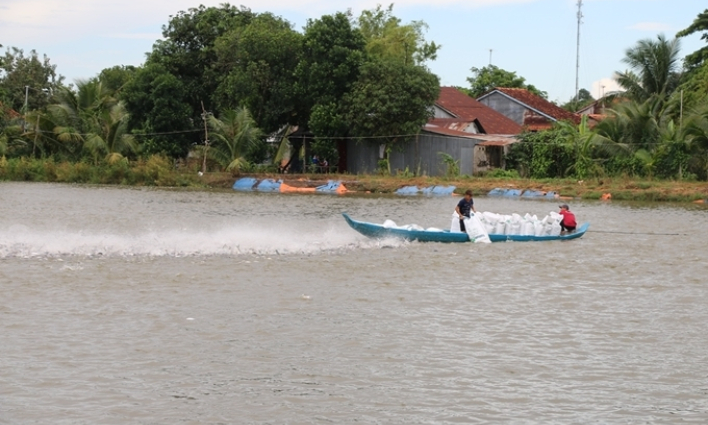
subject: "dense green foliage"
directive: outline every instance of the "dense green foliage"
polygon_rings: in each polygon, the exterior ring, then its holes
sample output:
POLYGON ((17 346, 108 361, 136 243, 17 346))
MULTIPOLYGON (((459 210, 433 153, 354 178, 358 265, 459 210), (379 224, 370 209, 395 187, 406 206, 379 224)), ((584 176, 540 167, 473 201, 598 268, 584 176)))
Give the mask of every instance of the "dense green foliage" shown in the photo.
POLYGON ((587 89, 581 88, 578 92, 577 96, 573 96, 570 100, 561 106, 562 108, 567 110, 571 112, 576 112, 593 103, 595 100, 587 89))
POLYGON ((534 86, 526 83, 525 78, 517 75, 516 72, 508 71, 494 65, 490 65, 482 68, 473 67, 471 70, 474 76, 466 78, 471 87, 465 90, 472 98, 477 98, 498 87, 511 88, 524 88, 535 94, 547 99, 547 93, 538 89, 534 86))
POLYGON ((163 38, 155 43, 143 67, 117 66, 105 69, 92 79, 65 86, 46 57, 43 62, 34 51, 28 58, 19 49, 10 49, 0 62, 0 155, 113 164, 161 154, 171 158, 207 157, 210 165, 236 171, 270 158, 279 160, 289 150, 295 160, 312 149, 336 163, 336 143, 348 137, 416 133, 425 121, 438 91, 439 80, 423 66, 426 61, 434 59, 440 46, 425 40, 426 23, 419 21, 405 24, 393 15, 393 6, 364 11, 358 19, 344 12, 309 20, 303 32, 297 32, 287 20, 269 13, 256 13, 246 8, 223 4, 217 7, 198 6, 175 14, 163 28, 163 38), (282 140, 295 126, 312 142, 302 147, 303 138, 290 142, 290 149, 270 147, 266 140, 282 140), (25 85, 30 87, 26 111, 24 107, 25 85), (205 145, 209 130, 210 146, 205 145))
MULTIPOLYGON (((688 36, 702 31, 701 39, 708 42, 708 8, 701 13, 697 17, 691 25, 677 34, 679 38, 688 36)), ((690 69, 697 67, 708 62, 708 46, 706 46, 686 56, 685 61, 686 66, 690 69)))
MULTIPOLYGON (((198 6, 172 16, 163 28, 163 39, 157 41, 141 67, 116 66, 105 69, 93 78, 65 85, 54 64, 34 51, 27 53, 10 47, 0 59, 0 156, 3 166, 0 178, 39 179, 39 168, 56 171, 42 174, 47 181, 102 181, 86 169, 108 172, 111 181, 150 183, 136 169, 152 163, 186 159, 191 155, 209 164, 209 169, 250 170, 257 164, 272 167, 290 152, 292 165, 315 153, 335 165, 341 142, 352 138, 385 146, 386 155, 412 138, 430 117, 431 107, 439 93, 439 79, 426 68, 426 62, 435 59, 440 46, 425 39, 426 23, 417 20, 406 24, 393 15, 393 6, 364 10, 358 18, 344 12, 309 20, 301 33, 282 17, 224 4, 217 7, 198 6), (286 138, 297 129, 298 137, 286 138)), ((623 91, 600 99, 607 108, 602 122, 560 123, 551 131, 525 134, 508 154, 507 165, 525 176, 587 179, 609 175, 627 175, 671 179, 708 179, 708 46, 688 54, 681 65, 679 38, 698 33, 708 41, 708 9, 673 40, 663 36, 642 40, 625 51, 626 70, 616 74, 623 91)), ((498 86, 525 88, 543 97, 547 96, 515 73, 492 66, 472 69, 468 92, 475 98, 498 86)), ((587 90, 582 90, 563 107, 573 111, 594 101, 587 90)), ((387 169, 387 156, 380 164, 387 169)))

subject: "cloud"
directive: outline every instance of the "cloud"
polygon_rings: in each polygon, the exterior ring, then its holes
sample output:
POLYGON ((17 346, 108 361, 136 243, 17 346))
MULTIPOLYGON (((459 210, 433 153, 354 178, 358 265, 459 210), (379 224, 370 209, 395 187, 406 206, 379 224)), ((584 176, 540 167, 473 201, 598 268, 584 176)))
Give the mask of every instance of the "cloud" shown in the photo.
POLYGON ((667 32, 672 30, 671 26, 667 24, 663 23, 653 22, 641 22, 628 27, 628 29, 651 32, 667 32))
POLYGON ((613 92, 622 91, 622 87, 618 84, 614 77, 612 78, 603 78, 599 80, 592 83, 591 90, 591 94, 595 99, 599 99, 603 96, 613 92))

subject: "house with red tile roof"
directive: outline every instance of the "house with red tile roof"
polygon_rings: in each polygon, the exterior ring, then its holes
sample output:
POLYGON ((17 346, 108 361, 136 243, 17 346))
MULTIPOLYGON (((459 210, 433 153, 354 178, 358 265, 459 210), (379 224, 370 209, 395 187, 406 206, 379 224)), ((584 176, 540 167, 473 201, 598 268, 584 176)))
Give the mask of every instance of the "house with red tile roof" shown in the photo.
MULTIPOLYGON (((442 160, 441 153, 450 154, 458 163, 462 175, 472 175, 491 169, 504 167, 504 158, 511 144, 517 141, 516 136, 522 132, 522 126, 453 87, 442 87, 439 97, 433 106, 434 117, 424 125, 421 132, 409 141, 390 152, 391 170, 412 172, 418 175, 445 175, 447 167, 442 160)), ((347 142, 346 153, 347 171, 351 173, 371 173, 377 171, 379 161, 384 157, 384 147, 351 140, 347 142)))
POLYGON ((580 115, 566 110, 541 97, 521 88, 503 88, 499 87, 476 99, 481 103, 498 112, 510 119, 528 131, 540 131, 550 129, 556 121, 569 121, 579 125, 581 119, 580 115))
POLYGON ((440 95, 434 106, 434 118, 428 123, 434 125, 476 134, 516 135, 522 133, 522 127, 510 119, 466 94, 454 87, 441 87, 440 95))

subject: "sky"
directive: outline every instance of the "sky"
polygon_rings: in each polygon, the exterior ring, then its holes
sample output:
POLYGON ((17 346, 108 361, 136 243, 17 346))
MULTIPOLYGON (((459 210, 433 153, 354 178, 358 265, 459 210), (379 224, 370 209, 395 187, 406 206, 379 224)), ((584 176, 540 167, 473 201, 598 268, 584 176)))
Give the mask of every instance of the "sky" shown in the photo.
MULTIPOLYGON (((427 39, 442 45, 437 60, 426 65, 440 77, 442 85, 467 86, 472 67, 483 67, 491 63, 504 69, 515 72, 540 89, 548 92, 550 100, 565 102, 574 96, 576 64, 577 0, 397 0, 393 12, 405 22, 421 20, 428 24, 427 39)), ((141 65, 155 40, 161 38, 161 29, 176 12, 200 5, 217 6, 226 0, 31 0, 0 0, 0 42, 5 48, 12 46, 47 55, 67 81, 95 76, 103 69, 116 65, 141 65)), ((622 61, 625 50, 644 38, 653 38, 662 33, 670 38, 687 26, 708 6, 704 0, 584 0, 580 44, 580 87, 588 90, 596 97, 618 88, 613 78, 615 72, 627 70, 622 61)), ((300 32, 309 19, 350 9, 356 14, 384 2, 373 0, 241 0, 230 3, 247 7, 256 12, 271 12, 290 21, 300 32)), ((682 39, 682 57, 705 45, 698 34, 682 39)))

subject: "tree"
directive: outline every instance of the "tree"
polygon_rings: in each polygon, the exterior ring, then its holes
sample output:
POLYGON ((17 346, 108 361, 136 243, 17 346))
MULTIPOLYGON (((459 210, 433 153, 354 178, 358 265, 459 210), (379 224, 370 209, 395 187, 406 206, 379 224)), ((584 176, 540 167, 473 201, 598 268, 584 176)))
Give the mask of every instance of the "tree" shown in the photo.
POLYGON ((601 160, 610 156, 620 156, 628 154, 628 150, 626 144, 618 143, 591 130, 588 123, 588 115, 583 115, 579 125, 564 121, 557 122, 556 126, 564 140, 566 145, 572 153, 573 161, 566 171, 567 175, 572 175, 579 179, 584 179, 590 177, 598 177, 604 173, 601 160))
POLYGON ((578 92, 577 96, 573 96, 568 102, 561 106, 562 108, 567 110, 571 112, 575 112, 593 103, 595 100, 587 89, 582 88, 578 92))
POLYGON ((212 130, 212 137, 213 142, 208 151, 208 155, 218 162, 227 170, 238 173, 243 166, 247 164, 246 155, 255 143, 259 140, 262 135, 255 122, 252 118, 247 108, 244 107, 237 110, 228 110, 223 113, 221 119, 211 116, 208 121, 209 126, 212 130))
POLYGON ((133 66, 114 66, 114 67, 103 69, 96 78, 101 81, 104 86, 109 90, 113 92, 116 97, 120 99, 120 93, 126 84, 131 81, 137 70, 137 68, 133 66))
POLYGON ((271 133, 279 129, 290 121, 294 105, 293 87, 295 83, 294 71, 300 59, 302 48, 302 35, 293 30, 289 22, 270 14, 260 14, 247 25, 230 31, 217 41, 216 48, 219 60, 218 67, 226 76, 217 89, 217 105, 223 110, 246 106, 260 127, 267 133, 271 133))
POLYGON ((198 135, 199 131, 192 116, 193 112, 189 104, 187 89, 181 80, 169 72, 160 64, 150 63, 136 71, 134 78, 123 88, 121 96, 130 114, 130 128, 137 134, 153 134, 149 136, 140 136, 141 140, 142 153, 147 154, 163 153, 174 158, 186 157, 192 144, 199 140, 198 135))
POLYGON ((156 41, 145 65, 160 64, 165 71, 171 74, 179 80, 182 86, 185 103, 192 109, 191 118, 198 122, 202 112, 201 104, 203 101, 208 111, 213 109, 212 99, 224 77, 216 66, 218 59, 216 47, 218 39, 233 30, 247 25, 256 15, 247 8, 237 8, 226 3, 218 7, 207 7, 203 5, 180 12, 175 16, 171 16, 169 22, 162 30, 164 40, 156 41))
POLYGON ((352 26, 348 16, 342 13, 338 13, 334 15, 327 15, 317 20, 309 20, 305 29, 302 58, 295 70, 297 104, 297 115, 294 122, 306 128, 309 124, 310 114, 317 106, 337 104, 350 89, 358 77, 360 67, 365 61, 366 56, 364 51, 366 43, 360 31, 352 26))
POLYGON ((384 9, 379 5, 374 9, 363 11, 358 19, 358 27, 366 41, 366 50, 370 56, 383 60, 392 60, 401 62, 405 65, 423 65, 427 60, 436 60, 437 52, 442 47, 434 42, 426 42, 424 34, 428 27, 424 21, 414 21, 405 25, 401 25, 401 20, 393 15, 393 3, 388 8, 384 9))
MULTIPOLYGON (((698 32, 703 32, 701 39, 708 42, 708 8, 704 12, 700 13, 689 27, 677 33, 676 37, 680 38, 688 36, 698 32)), ((695 68, 707 62, 708 60, 708 46, 706 46, 686 56, 684 62, 689 69, 695 68)))
POLYGON ((679 39, 667 40, 664 35, 659 35, 656 40, 648 39, 640 40, 635 47, 627 49, 623 62, 630 66, 630 70, 617 74, 617 81, 625 90, 624 95, 635 101, 644 102, 652 96, 657 96, 662 99, 668 98, 679 85, 678 62, 680 47, 679 39))
POLYGON ((110 163, 120 160, 126 155, 135 152, 136 146, 134 137, 128 133, 129 115, 123 103, 116 100, 113 93, 101 80, 76 80, 76 91, 68 88, 61 88, 57 95, 58 103, 50 106, 51 117, 56 125, 54 132, 58 141, 66 143, 79 141, 83 142, 83 146, 93 157, 96 164, 100 156, 105 156, 105 160, 110 163))
POLYGON ((4 57, 0 58, 0 92, 4 92, 5 99, 9 107, 17 111, 27 112, 36 109, 44 109, 50 102, 52 94, 62 85, 63 77, 56 73, 56 65, 52 65, 45 54, 41 59, 36 51, 32 50, 29 55, 25 56, 24 51, 17 48, 11 48, 6 51, 4 57), (25 97, 27 93, 27 108, 25 111, 25 97))
MULTIPOLYGON (((677 88, 675 93, 679 93, 678 99, 674 99, 675 102, 683 100, 682 107, 684 111, 689 111, 692 109, 699 108, 704 105, 708 96, 708 60, 702 64, 693 68, 691 72, 684 77, 684 82, 677 88), (684 96, 681 100, 681 94, 684 96)), ((677 109, 681 109, 680 104, 677 109)))
POLYGON ((477 98, 497 87, 512 88, 523 88, 545 99, 547 98, 547 93, 538 89, 534 86, 526 83, 525 78, 519 76, 514 72, 507 71, 494 65, 490 65, 482 68, 472 68, 471 70, 474 75, 467 78, 471 88, 466 92, 473 98, 477 98))
POLYGON ((702 108, 695 110, 688 119, 685 125, 685 134, 689 141, 691 150, 693 154, 689 161, 689 171, 695 173, 700 179, 704 180, 708 179, 708 106, 704 105, 702 108))
POLYGON ((371 61, 362 67, 360 76, 350 92, 345 96, 342 114, 349 125, 352 135, 365 138, 376 137, 373 142, 386 145, 386 160, 388 160, 391 149, 396 145, 408 140, 420 131, 421 127, 431 118, 432 107, 440 92, 439 78, 421 66, 410 66, 400 62, 384 61, 371 61))
MULTIPOLYGON (((340 102, 357 80, 362 65, 366 62, 365 41, 360 31, 352 26, 348 15, 341 13, 326 15, 317 20, 309 20, 305 28, 302 56, 294 72, 296 83, 294 89, 295 109, 290 123, 298 126, 303 135, 308 129, 316 127, 328 135, 346 136, 346 129, 341 125, 343 121, 340 102), (321 126, 325 121, 322 117, 331 117, 327 130, 321 126)), ((292 145, 290 164, 299 164, 296 159, 303 147, 304 138, 295 138, 290 140, 292 145)), ((309 153, 305 144, 305 157, 309 153)))

